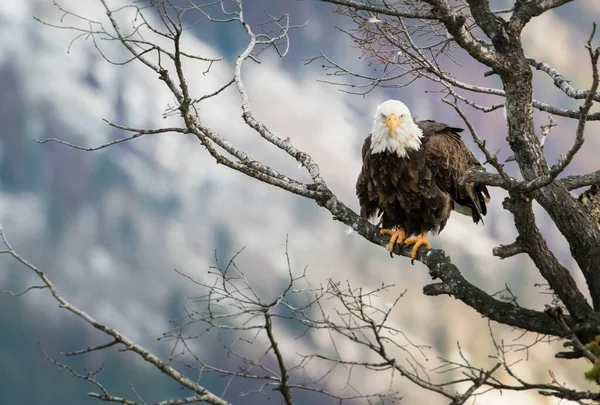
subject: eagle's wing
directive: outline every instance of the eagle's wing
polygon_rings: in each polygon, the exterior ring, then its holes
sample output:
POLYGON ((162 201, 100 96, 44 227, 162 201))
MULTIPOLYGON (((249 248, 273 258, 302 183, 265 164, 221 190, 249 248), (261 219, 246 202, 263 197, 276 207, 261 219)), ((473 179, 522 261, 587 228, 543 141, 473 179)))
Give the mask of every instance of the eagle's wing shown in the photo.
POLYGON ((426 162, 426 166, 431 172, 432 179, 440 190, 449 194, 454 203, 470 209, 474 222, 478 222, 487 213, 486 202, 489 202, 489 193, 484 184, 472 183, 463 185, 459 184, 459 180, 472 166, 481 166, 477 160, 461 139, 459 133, 463 129, 450 127, 445 124, 429 121, 421 121, 416 124, 423 130, 423 145, 426 162))
POLYGON ((369 172, 372 166, 371 161, 373 155, 369 152, 371 143, 371 134, 364 141, 362 149, 362 157, 363 165, 356 184, 356 194, 358 198, 361 209, 360 214, 363 218, 369 219, 376 215, 379 205, 376 191, 371 188, 368 180, 369 172))

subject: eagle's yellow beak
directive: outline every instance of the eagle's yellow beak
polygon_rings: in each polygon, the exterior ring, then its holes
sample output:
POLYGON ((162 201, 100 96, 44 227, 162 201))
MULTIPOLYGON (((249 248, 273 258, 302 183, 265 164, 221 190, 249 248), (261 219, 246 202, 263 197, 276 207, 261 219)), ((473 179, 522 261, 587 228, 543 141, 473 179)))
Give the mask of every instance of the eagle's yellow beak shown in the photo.
POLYGON ((393 136, 397 127, 402 124, 402 121, 393 113, 389 115, 387 119, 386 124, 390 130, 390 135, 393 136))

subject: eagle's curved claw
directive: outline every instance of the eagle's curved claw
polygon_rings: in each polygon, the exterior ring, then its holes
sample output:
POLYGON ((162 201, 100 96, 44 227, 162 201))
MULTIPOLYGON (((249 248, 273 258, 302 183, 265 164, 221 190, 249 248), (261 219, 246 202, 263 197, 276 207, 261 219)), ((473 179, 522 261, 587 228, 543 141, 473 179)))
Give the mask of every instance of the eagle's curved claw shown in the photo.
POLYGON ((393 257, 393 250, 396 243, 401 243, 405 240, 406 236, 406 232, 401 228, 395 230, 389 229, 381 229, 380 232, 383 235, 389 235, 391 236, 388 249, 390 253, 390 257, 393 257))
POLYGON ((427 237, 429 233, 425 232, 415 237, 408 238, 403 241, 406 246, 410 245, 414 245, 411 255, 411 259, 413 262, 416 258, 418 251, 421 246, 425 246, 429 249, 431 249, 431 244, 429 243, 427 237))

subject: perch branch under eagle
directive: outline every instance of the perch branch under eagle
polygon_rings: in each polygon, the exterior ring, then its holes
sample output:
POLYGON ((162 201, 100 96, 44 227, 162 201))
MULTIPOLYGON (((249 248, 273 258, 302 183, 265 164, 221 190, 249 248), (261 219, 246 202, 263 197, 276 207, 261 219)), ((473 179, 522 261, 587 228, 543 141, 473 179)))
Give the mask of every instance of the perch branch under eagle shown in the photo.
POLYGON ((361 208, 361 215, 367 219, 381 215, 382 234, 390 235, 389 251, 391 255, 396 243, 414 245, 411 256, 414 261, 420 246, 432 247, 427 239, 429 232, 442 232, 452 210, 471 216, 477 224, 487 212, 486 203, 490 201, 488 191, 485 185, 474 183, 460 184, 459 180, 470 168, 481 165, 462 141, 459 134, 463 129, 428 120, 414 122, 409 110, 401 101, 389 100, 378 106, 374 120, 372 133, 365 139, 362 151, 363 166, 356 185, 356 192, 361 208))

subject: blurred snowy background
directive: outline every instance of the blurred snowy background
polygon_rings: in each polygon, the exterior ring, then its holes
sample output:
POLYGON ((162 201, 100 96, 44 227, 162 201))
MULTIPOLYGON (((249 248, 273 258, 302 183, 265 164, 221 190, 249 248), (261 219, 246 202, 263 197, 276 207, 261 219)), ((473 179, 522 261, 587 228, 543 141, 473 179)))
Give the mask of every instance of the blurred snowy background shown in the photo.
MULTIPOLYGON (((161 81, 140 64, 114 67, 101 58, 90 41, 80 40, 68 47, 75 33, 50 28, 35 21, 33 16, 55 23, 61 18, 51 0, 2 0, 0 12, 0 222, 16 250, 47 272, 66 299, 166 358, 171 346, 156 339, 170 329, 169 320, 181 315, 187 296, 199 295, 197 288, 173 269, 203 280, 216 257, 222 263, 245 246, 237 263, 266 294, 286 282, 285 243, 287 234, 293 269, 299 273, 307 265, 308 278, 314 286, 332 279, 369 287, 395 283, 387 300, 407 289, 392 319, 416 343, 433 345, 427 366, 436 367, 436 356, 455 358, 457 340, 474 361, 491 364, 487 354, 494 354, 485 319, 449 297, 425 298, 420 289, 429 281, 425 267, 405 259, 390 260, 385 251, 350 233, 312 202, 268 186, 217 165, 195 139, 177 134, 150 136, 93 153, 78 151, 54 143, 38 144, 35 139, 56 138, 90 147, 124 136, 101 120, 148 128, 166 125, 162 115, 172 98, 161 81)), ((304 62, 322 52, 354 70, 369 71, 349 41, 334 28, 350 23, 332 12, 335 7, 311 0, 248 0, 246 8, 248 19, 257 21, 264 16, 262 6, 272 14, 290 13, 293 23, 309 22, 306 28, 292 32, 290 55, 284 59, 265 53, 261 65, 248 64, 245 76, 256 116, 282 137, 288 137, 317 161, 328 184, 351 207, 358 208, 353 186, 360 167, 360 149, 377 103, 391 97, 404 100, 420 119, 431 118, 465 126, 436 94, 425 94, 422 82, 400 90, 377 90, 364 97, 350 96, 316 80, 325 78, 317 65, 304 62)), ((59 308, 45 291, 34 291, 18 299, 0 294, 0 388, 3 404, 97 404, 85 394, 93 389, 47 362, 37 342, 52 356, 103 342, 99 334, 59 308)), ((512 218, 501 209, 502 193, 494 190, 491 210, 484 225, 475 227, 469 218, 453 215, 442 235, 433 239, 433 246, 444 248, 470 281, 491 293, 508 285, 519 298, 519 303, 539 310, 551 299, 533 284, 543 281, 525 256, 501 261, 491 256, 493 246, 514 241, 512 218)), ((590 85, 589 64, 584 47, 594 17, 600 15, 600 2, 588 0, 570 4, 533 21, 524 32, 527 54, 553 64, 580 89, 590 85)), ((132 397, 131 384, 149 402, 181 395, 179 387, 130 355, 109 351, 72 360, 73 365, 105 368, 99 379, 116 395, 132 397)), ((236 25, 204 24, 189 32, 184 45, 189 53, 226 58, 205 77, 199 67, 187 71, 196 98, 216 89, 231 77, 231 62, 244 49, 247 39, 236 25)), ((307 175, 274 148, 265 147, 241 122, 238 97, 233 89, 203 105, 203 119, 244 149, 295 176, 307 175)), ((540 345, 517 370, 533 382, 546 382, 551 368, 560 380, 585 388, 583 362, 555 362, 551 356, 556 346, 540 345)), ((469 114, 490 147, 508 157, 502 111, 487 115, 469 114)), ((598 170, 599 126, 590 124, 585 147, 571 166, 570 173, 598 170)), ((34 282, 23 267, 6 258, 0 258, 0 289, 17 291, 34 282)), ((584 285, 565 244, 551 222, 540 211, 541 227, 555 253, 584 285)), ((574 124, 558 119, 560 126, 553 131, 546 145, 547 156, 553 160, 571 144, 574 124)), ((536 83, 536 97, 548 103, 573 107, 543 76, 536 83)), ((106 18, 97 1, 63 0, 60 5, 94 19, 106 18)), ((441 400, 397 380, 407 404, 434 404, 441 400)), ((557 403, 531 394, 487 396, 484 403, 557 403)), ((215 341, 199 341, 200 354, 217 364, 228 365, 215 341)), ((483 79, 481 68, 467 64, 460 74, 481 84, 497 85, 493 79, 483 79)), ((224 388, 225 380, 210 378, 202 382, 217 393, 224 388)), ((285 342, 308 353, 312 343, 308 340, 285 342)), ((497 327, 498 336, 513 340, 520 334, 497 327)), ((265 403, 265 396, 243 398, 244 403, 265 403)), ((125 54, 112 47, 112 56, 126 58, 125 54)), ((539 125, 547 122, 546 114, 538 114, 539 125)), ((235 391, 228 391, 228 398, 235 401, 235 391)))

